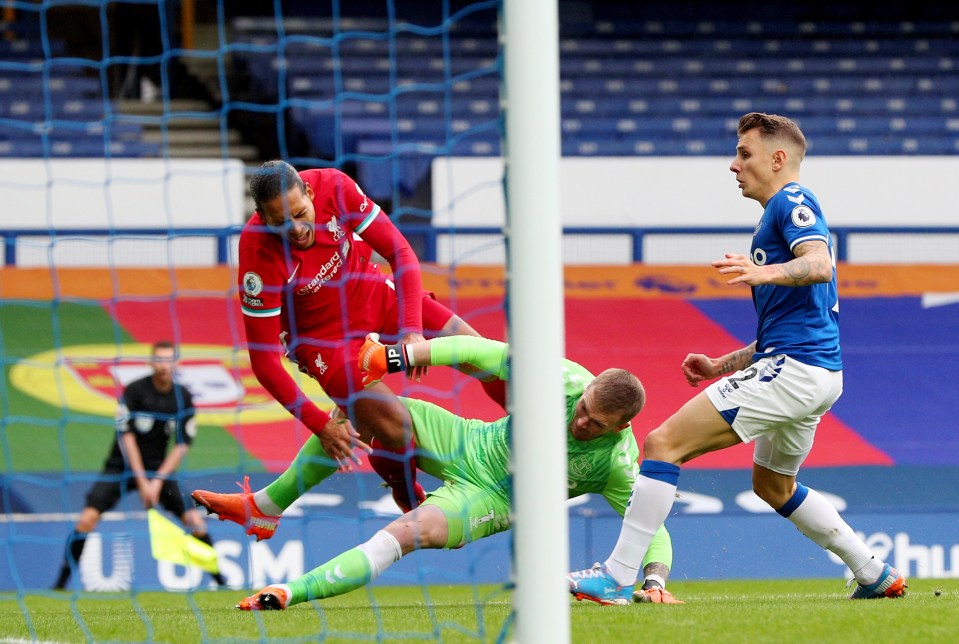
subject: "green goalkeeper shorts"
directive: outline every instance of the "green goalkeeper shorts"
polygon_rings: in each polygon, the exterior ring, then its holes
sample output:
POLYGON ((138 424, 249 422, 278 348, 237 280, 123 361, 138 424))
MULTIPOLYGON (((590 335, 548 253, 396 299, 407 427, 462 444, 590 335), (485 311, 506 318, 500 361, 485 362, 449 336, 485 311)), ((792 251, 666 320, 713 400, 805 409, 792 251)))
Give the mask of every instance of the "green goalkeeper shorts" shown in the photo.
POLYGON ((463 418, 431 403, 410 399, 401 399, 409 411, 413 422, 418 468, 444 481, 444 485, 428 494, 425 503, 438 507, 447 518, 449 535, 446 547, 453 548, 504 531, 510 527, 510 481, 508 473, 508 449, 509 445, 508 422, 506 418, 491 422, 463 418))

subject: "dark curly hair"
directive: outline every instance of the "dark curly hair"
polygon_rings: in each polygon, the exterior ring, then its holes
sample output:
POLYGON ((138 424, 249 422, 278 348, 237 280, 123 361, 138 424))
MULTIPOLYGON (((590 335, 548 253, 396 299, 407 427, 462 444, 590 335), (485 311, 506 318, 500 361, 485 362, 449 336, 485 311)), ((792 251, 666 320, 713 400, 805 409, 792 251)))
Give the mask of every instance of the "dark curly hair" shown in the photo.
POLYGON ((258 211, 262 212, 262 204, 280 195, 285 194, 294 187, 298 186, 301 190, 305 191, 305 184, 293 166, 283 160, 272 160, 264 163, 254 172, 250 182, 250 192, 258 211))

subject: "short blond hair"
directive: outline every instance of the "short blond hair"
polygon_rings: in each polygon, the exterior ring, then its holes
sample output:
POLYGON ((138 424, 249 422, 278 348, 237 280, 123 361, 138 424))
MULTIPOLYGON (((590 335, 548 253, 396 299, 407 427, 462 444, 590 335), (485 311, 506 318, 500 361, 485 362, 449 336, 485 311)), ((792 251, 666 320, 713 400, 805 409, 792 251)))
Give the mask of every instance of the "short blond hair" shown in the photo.
POLYGON ((605 413, 617 414, 620 423, 627 423, 643 409, 646 399, 644 387, 639 379, 627 370, 615 368, 611 368, 600 373, 589 385, 593 392, 593 404, 605 413))
POLYGON ((752 112, 741 117, 737 131, 739 136, 753 129, 758 129, 762 138, 767 139, 784 139, 796 145, 799 151, 799 162, 803 159, 807 146, 805 137, 798 125, 787 117, 771 114, 752 112))

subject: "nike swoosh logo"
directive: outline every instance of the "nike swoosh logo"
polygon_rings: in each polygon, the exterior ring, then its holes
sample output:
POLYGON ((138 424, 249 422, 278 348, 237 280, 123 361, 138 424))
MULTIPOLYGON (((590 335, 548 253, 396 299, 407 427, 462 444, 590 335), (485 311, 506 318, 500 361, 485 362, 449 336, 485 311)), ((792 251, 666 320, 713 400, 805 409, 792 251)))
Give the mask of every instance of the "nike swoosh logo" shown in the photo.
POLYGON ((300 267, 300 263, 298 263, 291 274, 287 280, 288 284, 292 282, 294 278, 300 267))

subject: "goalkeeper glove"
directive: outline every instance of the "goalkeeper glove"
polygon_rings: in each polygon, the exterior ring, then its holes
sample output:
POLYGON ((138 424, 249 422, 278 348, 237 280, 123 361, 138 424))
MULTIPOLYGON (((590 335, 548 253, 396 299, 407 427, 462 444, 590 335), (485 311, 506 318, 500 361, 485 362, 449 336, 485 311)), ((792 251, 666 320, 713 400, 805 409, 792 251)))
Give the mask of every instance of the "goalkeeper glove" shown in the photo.
POLYGON ((364 373, 362 383, 365 386, 381 380, 388 374, 407 370, 407 362, 403 345, 399 344, 387 346, 379 342, 379 335, 375 333, 369 333, 359 352, 358 367, 364 373))

